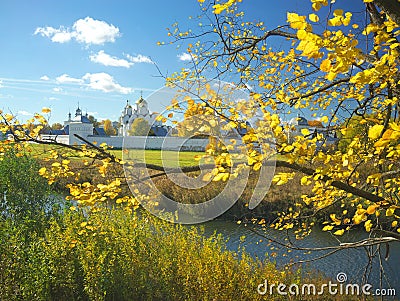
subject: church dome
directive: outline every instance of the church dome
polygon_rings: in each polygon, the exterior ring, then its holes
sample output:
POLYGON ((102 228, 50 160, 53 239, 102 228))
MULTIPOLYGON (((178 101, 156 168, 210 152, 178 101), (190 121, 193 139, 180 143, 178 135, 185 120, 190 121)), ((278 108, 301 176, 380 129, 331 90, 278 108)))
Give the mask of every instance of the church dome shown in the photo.
POLYGON ((79 107, 76 109, 75 116, 83 115, 82 114, 82 112, 80 108, 79 107))
POLYGON ((141 96, 136 102, 137 105, 143 105, 147 104, 146 100, 141 96))
POLYGON ((129 104, 129 100, 125 101, 127 102, 125 108, 126 109, 131 108, 133 107, 129 104))
POLYGON ((88 117, 81 115, 77 115, 79 116, 75 116, 73 119, 73 121, 78 122, 87 123, 91 123, 91 122, 88 118, 88 117))

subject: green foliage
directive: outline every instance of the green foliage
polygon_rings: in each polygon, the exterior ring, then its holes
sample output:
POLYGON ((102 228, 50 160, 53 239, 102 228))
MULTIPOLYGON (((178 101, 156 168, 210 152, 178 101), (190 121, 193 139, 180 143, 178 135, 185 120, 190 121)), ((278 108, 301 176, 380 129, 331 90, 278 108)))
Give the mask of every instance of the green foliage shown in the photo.
POLYGON ((54 130, 59 130, 63 128, 63 125, 57 122, 58 123, 54 123, 51 125, 51 129, 54 130))
POLYGON ((53 219, 44 236, 38 237, 29 244, 23 244, 20 240, 20 233, 15 230, 8 234, 7 240, 3 238, 0 267, 0 300, 216 300, 261 300, 263 296, 258 295, 256 289, 258 284, 266 278, 272 281, 299 281, 298 274, 290 272, 280 272, 270 263, 262 264, 244 253, 240 256, 227 250, 221 237, 215 235, 207 239, 200 230, 167 223, 145 213, 132 214, 122 210, 102 210, 87 217, 79 212, 67 212, 61 220, 53 219))
POLYGON ((144 136, 148 135, 150 130, 150 126, 148 122, 145 119, 141 118, 136 118, 133 122, 129 131, 129 134, 133 136, 144 136))
POLYGON ((47 181, 38 175, 39 166, 38 162, 28 155, 21 152, 12 147, 5 149, 5 151, 0 157, 0 218, 2 222, 7 222, 19 227, 24 227, 28 230, 40 230, 42 224, 54 208, 55 203, 55 197, 51 195, 51 188, 47 183, 47 181))

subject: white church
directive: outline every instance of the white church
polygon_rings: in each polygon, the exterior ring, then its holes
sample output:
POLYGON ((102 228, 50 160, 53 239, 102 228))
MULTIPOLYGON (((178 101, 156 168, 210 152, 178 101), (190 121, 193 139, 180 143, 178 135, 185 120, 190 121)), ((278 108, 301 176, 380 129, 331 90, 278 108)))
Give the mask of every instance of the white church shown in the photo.
POLYGON ((117 128, 117 136, 107 136, 103 127, 94 127, 93 123, 89 120, 87 112, 84 116, 78 104, 74 118, 70 112, 68 118, 64 123, 64 127, 59 130, 50 130, 47 132, 41 134, 41 140, 54 140, 58 142, 71 145, 76 144, 84 144, 84 141, 78 138, 81 137, 88 141, 100 144, 103 142, 118 148, 122 147, 124 137, 128 137, 132 124, 137 118, 141 118, 147 121, 151 127, 151 135, 157 137, 166 137, 169 127, 163 125, 161 121, 156 121, 156 118, 159 114, 155 112, 150 112, 147 101, 141 96, 136 102, 134 106, 130 105, 128 100, 119 119, 119 123, 115 124, 117 128))
POLYGON ((166 132, 162 129, 165 129, 161 121, 156 121, 156 118, 159 114, 155 112, 150 113, 147 101, 141 96, 136 102, 134 108, 130 105, 128 100, 120 118, 120 127, 118 132, 119 136, 128 136, 132 125, 135 119, 141 118, 147 121, 151 127, 156 136, 166 136, 161 134, 166 132))

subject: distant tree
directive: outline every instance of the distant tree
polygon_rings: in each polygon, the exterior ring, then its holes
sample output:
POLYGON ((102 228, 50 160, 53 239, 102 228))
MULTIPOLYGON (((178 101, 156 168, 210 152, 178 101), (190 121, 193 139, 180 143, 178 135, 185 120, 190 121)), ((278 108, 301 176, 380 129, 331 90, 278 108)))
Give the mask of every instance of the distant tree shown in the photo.
POLYGON ((63 125, 59 123, 54 123, 51 125, 51 129, 54 130, 59 130, 63 128, 63 125))
POLYGON ((94 116, 90 115, 88 117, 89 121, 93 124, 94 127, 99 127, 100 124, 94 116))
POLYGON ((148 122, 144 119, 142 118, 138 118, 134 120, 129 131, 129 134, 133 136, 144 136, 148 135, 150 130, 150 126, 148 122))
POLYGON ((109 119, 105 119, 107 120, 104 120, 103 124, 105 133, 109 136, 115 135, 116 134, 116 130, 115 129, 112 125, 112 123, 109 119))
MULTIPOLYGON (((40 131, 41 134, 44 134, 49 133, 52 128, 47 124, 43 125, 42 126, 41 124, 42 128, 40 131)), ((32 131, 35 126, 33 125, 29 125, 28 127, 28 131, 32 131)))

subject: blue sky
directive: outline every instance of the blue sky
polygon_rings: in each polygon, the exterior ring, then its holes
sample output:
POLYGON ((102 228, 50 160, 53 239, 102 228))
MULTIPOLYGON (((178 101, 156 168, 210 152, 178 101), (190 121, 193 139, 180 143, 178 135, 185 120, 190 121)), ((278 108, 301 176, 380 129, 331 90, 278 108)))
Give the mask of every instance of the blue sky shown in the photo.
MULTIPOLYGON (((165 84, 152 61, 167 75, 188 65, 182 58, 186 45, 177 50, 177 45, 158 46, 157 41, 168 41, 166 28, 176 21, 183 28, 194 28, 196 24, 187 17, 199 15, 200 9, 196 0, 148 1, 35 1, 1 0, 0 5, 0 38, 2 42, 0 50, 0 109, 6 112, 10 111, 23 120, 31 117, 34 112, 39 112, 43 106, 52 108, 50 123, 61 122, 66 119, 68 111, 74 112, 79 101, 82 110, 100 119, 106 118, 117 120, 127 99, 133 102, 140 97, 141 90, 145 98, 165 84)), ((286 21, 286 11, 307 11, 310 6, 308 0, 284 0, 280 1, 252 0, 244 0, 243 7, 249 20, 263 19, 272 28, 286 21)), ((150 110, 161 112, 165 104, 155 100, 150 103, 150 110)))

